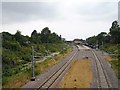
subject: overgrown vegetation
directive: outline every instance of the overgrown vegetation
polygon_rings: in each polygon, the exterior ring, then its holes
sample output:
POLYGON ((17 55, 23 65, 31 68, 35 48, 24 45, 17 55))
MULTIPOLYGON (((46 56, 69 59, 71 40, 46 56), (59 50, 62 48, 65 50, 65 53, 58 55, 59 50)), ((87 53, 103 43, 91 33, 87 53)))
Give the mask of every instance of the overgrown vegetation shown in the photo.
POLYGON ((120 79, 120 69, 119 64, 120 66, 120 60, 119 62, 118 58, 113 58, 112 62, 111 60, 110 62, 112 66, 112 67, 116 73, 119 79, 120 79))
POLYGON ((111 54, 115 55, 113 57, 112 56, 113 60, 109 62, 111 63, 113 69, 114 69, 119 79, 120 77, 120 27, 118 23, 118 21, 114 21, 112 24, 112 26, 110 28, 108 33, 104 32, 102 32, 96 36, 93 36, 86 39, 87 42, 91 45, 95 47, 99 47, 98 48, 107 52, 110 54, 111 54))
MULTIPOLYGON (((31 68, 25 68, 25 67, 21 66, 21 67, 24 67, 20 69, 23 69, 23 70, 19 70, 19 72, 10 76, 7 76, 7 77, 3 77, 3 88, 8 88, 11 87, 11 88, 18 88, 24 85, 24 84, 26 84, 27 82, 30 81, 31 78, 31 68), (24 70, 23 68, 25 68, 24 70)), ((59 63, 60 61, 63 60, 63 58, 71 52, 72 49, 70 48, 65 50, 64 53, 61 54, 59 54, 55 56, 53 58, 49 58, 44 61, 44 62, 39 62, 35 64, 35 76, 36 76, 45 72, 45 71, 49 70, 49 68, 56 64, 59 63)), ((30 64, 31 65, 31 64, 30 64)))
MULTIPOLYGON (((55 52, 57 52, 61 53, 61 58, 62 56, 62 55, 66 53, 69 47, 69 46, 61 36, 60 34, 60 36, 55 33, 51 33, 51 32, 48 27, 46 27, 39 33, 35 30, 31 33, 31 37, 22 35, 20 31, 17 31, 14 35, 7 32, 2 32, 3 41, 2 42, 2 62, 3 66, 2 71, 3 80, 2 78, 3 83, 3 87, 14 87, 14 85, 15 83, 19 85, 15 85, 15 87, 19 87, 21 86, 21 82, 25 84, 25 82, 26 82, 30 79, 31 75, 31 71, 30 67, 31 63, 31 56, 32 58, 31 51, 31 46, 33 46, 35 50, 35 56, 39 56, 39 59, 41 56, 41 58, 55 52), (14 84, 13 85, 13 86, 10 85, 14 84), (19 79, 20 81, 18 81, 19 79), (22 79, 24 80, 21 80, 22 79)), ((38 62, 35 66, 35 74, 37 75, 41 73, 40 69, 38 67, 42 66, 47 68, 47 66, 45 65, 51 64, 51 66, 53 65, 51 61, 51 59, 47 60, 45 60, 45 62, 38 64, 38 62)))

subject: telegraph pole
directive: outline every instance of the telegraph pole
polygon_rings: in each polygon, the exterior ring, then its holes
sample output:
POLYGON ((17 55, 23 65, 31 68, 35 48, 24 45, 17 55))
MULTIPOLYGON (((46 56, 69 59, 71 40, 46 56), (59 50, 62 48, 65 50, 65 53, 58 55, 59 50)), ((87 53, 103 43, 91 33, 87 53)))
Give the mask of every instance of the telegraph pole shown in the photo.
POLYGON ((102 42, 102 55, 103 53, 103 40, 102 42))
POLYGON ((96 42, 96 48, 98 51, 98 39, 96 42))
POLYGON ((32 45, 32 76, 31 81, 35 81, 35 77, 34 66, 34 47, 32 45))
POLYGON ((103 40, 102 42, 102 50, 103 48, 103 40))

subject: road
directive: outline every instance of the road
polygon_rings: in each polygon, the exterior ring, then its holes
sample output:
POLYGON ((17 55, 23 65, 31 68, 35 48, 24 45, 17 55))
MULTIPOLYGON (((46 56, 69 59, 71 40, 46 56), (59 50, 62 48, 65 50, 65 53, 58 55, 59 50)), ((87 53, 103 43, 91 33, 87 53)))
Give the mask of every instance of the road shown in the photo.
POLYGON ((73 46, 73 50, 70 55, 69 55, 63 60, 62 61, 51 68, 50 69, 50 70, 45 73, 38 76, 37 76, 35 81, 31 81, 27 83, 27 84, 20 88, 40 88, 38 89, 45 88, 55 88, 59 87, 59 83, 62 79, 67 71, 68 71, 71 64, 73 61, 78 59, 81 60, 85 58, 87 58, 92 61, 91 68, 91 69, 93 73, 94 78, 92 83, 91 88, 118 88, 118 80, 114 72, 111 68, 108 62, 105 61, 103 57, 105 54, 100 51, 91 49, 85 46, 73 46))

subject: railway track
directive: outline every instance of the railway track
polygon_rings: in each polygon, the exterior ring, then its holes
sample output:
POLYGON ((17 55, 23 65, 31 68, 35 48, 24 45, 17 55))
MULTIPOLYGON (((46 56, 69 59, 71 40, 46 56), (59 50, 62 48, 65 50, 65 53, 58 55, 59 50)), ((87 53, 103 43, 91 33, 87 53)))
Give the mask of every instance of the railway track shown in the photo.
POLYGON ((79 51, 76 51, 72 57, 71 55, 71 58, 66 62, 56 71, 50 76, 41 84, 37 90, 43 89, 43 88, 47 89, 51 88, 51 87, 55 82, 62 74, 62 72, 63 74, 66 69, 67 69, 68 65, 69 67, 70 65, 73 60, 73 59, 77 53, 79 51))
POLYGON ((97 77, 98 81, 97 79, 98 88, 112 88, 111 83, 109 82, 107 74, 105 70, 104 69, 103 64, 102 64, 98 55, 94 50, 91 50, 95 58, 96 67, 97 77))
POLYGON ((112 75, 113 72, 108 73, 109 71, 108 67, 109 68, 108 66, 107 69, 105 64, 107 63, 105 63, 102 61, 101 61, 102 59, 98 52, 90 48, 84 48, 87 50, 85 50, 82 48, 79 49, 83 49, 79 51, 78 48, 74 48, 74 52, 62 62, 57 65, 57 68, 56 65, 54 69, 53 67, 50 71, 43 75, 39 77, 40 78, 35 81, 37 82, 30 82, 23 87, 24 88, 35 88, 35 90, 46 89, 53 88, 57 87, 56 86, 64 75, 69 68, 71 63, 74 59, 75 58, 79 59, 83 59, 83 55, 84 56, 88 55, 87 56, 91 58, 89 59, 96 59, 94 60, 93 61, 94 66, 93 64, 94 70, 93 68, 94 72, 93 72, 95 76, 93 87, 94 89, 94 87, 97 88, 108 88, 108 89, 110 88, 111 89, 115 87, 116 88, 117 81, 113 81, 117 79, 118 78, 111 78, 115 76, 112 75), (109 75, 109 79, 108 77, 109 75), (78 57, 75 57, 76 56, 78 57))

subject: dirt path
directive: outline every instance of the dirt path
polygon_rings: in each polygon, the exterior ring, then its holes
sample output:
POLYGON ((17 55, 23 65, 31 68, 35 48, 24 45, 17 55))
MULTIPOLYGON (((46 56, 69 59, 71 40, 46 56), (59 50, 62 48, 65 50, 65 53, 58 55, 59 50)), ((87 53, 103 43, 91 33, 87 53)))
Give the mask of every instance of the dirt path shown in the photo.
POLYGON ((58 87, 63 88, 90 88, 93 78, 92 72, 90 67, 91 61, 89 60, 76 60, 72 65, 72 66, 69 70, 68 72, 64 77, 60 83, 60 86, 58 87))

